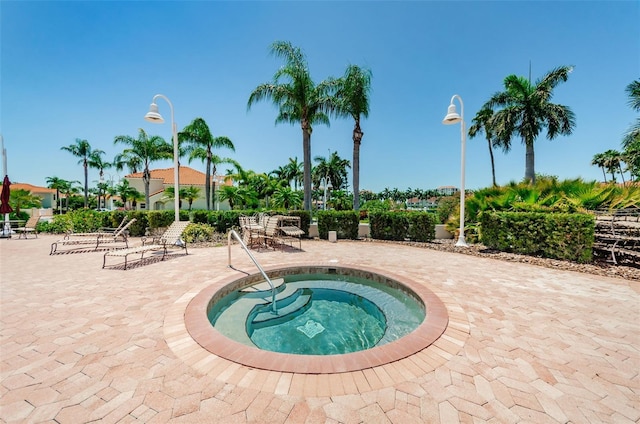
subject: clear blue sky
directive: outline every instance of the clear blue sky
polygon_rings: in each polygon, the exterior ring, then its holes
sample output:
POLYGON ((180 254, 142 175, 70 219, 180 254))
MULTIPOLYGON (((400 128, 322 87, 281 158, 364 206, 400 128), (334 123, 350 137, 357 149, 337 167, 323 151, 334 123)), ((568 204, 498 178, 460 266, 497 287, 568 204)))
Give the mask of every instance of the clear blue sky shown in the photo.
MULTIPOLYGON (((599 169, 589 164, 594 154, 619 147, 622 136, 635 118, 623 89, 640 75, 640 1, 509 2, 505 1, 431 1, 217 2, 95 1, 1 1, 1 104, 0 127, 8 154, 9 179, 44 186, 48 176, 83 181, 83 171, 76 158, 61 149, 79 138, 88 140, 93 148, 104 150, 109 161, 123 148, 112 143, 116 135, 137 136, 138 128, 171 141, 168 105, 161 99, 158 104, 168 123, 156 126, 143 119, 154 94, 162 93, 172 101, 179 131, 197 116, 205 119, 216 136, 227 135, 236 145, 236 152, 220 151, 255 172, 270 172, 293 157, 303 158, 300 126, 275 125, 276 110, 270 102, 257 103, 247 112, 247 97, 256 86, 269 81, 282 62, 269 54, 269 46, 276 40, 290 41, 305 52, 314 81, 341 76, 349 63, 369 67, 373 73, 370 117, 363 121, 360 188, 378 192, 386 188, 432 188, 460 183, 460 125, 444 126, 441 122, 453 93, 462 96, 467 126, 486 99, 503 88, 503 79, 509 74, 528 75, 530 62, 533 81, 558 65, 576 66, 568 81, 559 85, 552 100, 571 107, 578 121, 573 135, 548 141, 543 135, 535 144, 536 172, 567 178, 603 179, 599 169)), ((351 120, 332 120, 330 127, 315 126, 311 140, 312 156, 328 154, 329 149, 352 160, 351 120)), ((479 136, 467 142, 466 188, 482 188, 492 184, 487 142, 479 136)), ((496 151, 496 173, 499 184, 524 178, 525 152, 519 139, 508 154, 496 151)), ((182 163, 204 171, 203 163, 182 163)), ((91 170, 90 185, 98 179, 96 170, 91 170)), ((170 167, 171 161, 155 163, 154 167, 170 167)))

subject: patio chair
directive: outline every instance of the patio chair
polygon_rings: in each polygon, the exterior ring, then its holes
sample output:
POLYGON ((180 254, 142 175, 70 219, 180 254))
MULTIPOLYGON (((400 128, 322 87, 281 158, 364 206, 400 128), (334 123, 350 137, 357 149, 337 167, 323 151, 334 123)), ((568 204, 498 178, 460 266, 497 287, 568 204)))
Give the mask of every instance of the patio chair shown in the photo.
POLYGON ((27 239, 28 234, 33 233, 37 239, 37 228, 36 228, 40 218, 39 214, 38 216, 31 216, 26 222, 23 227, 18 227, 13 230, 19 234, 18 238, 22 238, 23 234, 25 239, 27 239))
POLYGON ((259 246, 263 244, 265 239, 264 236, 265 229, 258 221, 255 217, 244 216, 240 216, 239 220, 243 241, 248 247, 255 247, 259 246))
POLYGON ((291 247, 293 247, 293 242, 296 241, 299 243, 299 249, 302 250, 301 241, 302 236, 306 233, 300 228, 300 217, 284 216, 279 216, 279 229, 281 238, 283 242, 288 242, 291 247))
POLYGON ((104 254, 103 265, 103 270, 106 266, 107 257, 119 257, 124 258, 124 269, 127 269, 129 255, 135 255, 140 254, 139 260, 142 261, 146 252, 162 251, 162 256, 161 260, 165 259, 168 253, 168 248, 176 247, 185 250, 185 254, 188 255, 187 246, 186 242, 181 237, 183 232, 190 223, 190 221, 174 221, 161 236, 149 239, 143 238, 143 244, 140 246, 121 249, 110 250, 104 254))
POLYGON ((75 248, 81 248, 87 245, 95 246, 93 250, 97 250, 101 245, 117 243, 124 243, 124 248, 128 248, 128 228, 137 220, 134 218, 126 222, 126 218, 121 224, 115 232, 102 231, 100 232, 74 233, 67 233, 64 238, 56 241, 51 244, 50 256, 51 255, 57 252, 58 246, 75 246, 75 248))

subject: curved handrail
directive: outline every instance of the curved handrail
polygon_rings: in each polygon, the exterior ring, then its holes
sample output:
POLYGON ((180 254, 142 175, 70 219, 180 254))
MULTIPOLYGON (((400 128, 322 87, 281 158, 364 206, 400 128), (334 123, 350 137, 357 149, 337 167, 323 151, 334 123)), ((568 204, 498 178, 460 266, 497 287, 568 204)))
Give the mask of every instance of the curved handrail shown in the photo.
POLYGON ((250 258, 259 270, 263 276, 270 286, 272 291, 272 312, 277 315, 277 308, 275 299, 276 295, 276 291, 274 285, 263 269, 249 250, 246 245, 238 234, 235 230, 231 229, 228 234, 228 266, 232 268, 231 259, 231 240, 232 234, 241 245, 241 246, 246 252, 250 258))

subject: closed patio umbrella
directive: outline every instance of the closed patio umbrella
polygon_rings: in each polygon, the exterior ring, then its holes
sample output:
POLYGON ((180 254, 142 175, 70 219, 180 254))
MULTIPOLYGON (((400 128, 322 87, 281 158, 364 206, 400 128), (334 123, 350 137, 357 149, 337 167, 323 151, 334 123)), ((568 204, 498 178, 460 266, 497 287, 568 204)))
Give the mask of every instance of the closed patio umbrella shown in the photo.
POLYGON ((2 186, 2 190, 0 194, 0 213, 7 214, 13 212, 13 210, 9 203, 10 197, 10 187, 11 183, 7 175, 5 175, 2 186))
POLYGON ((2 190, 0 194, 0 214, 4 214, 4 223, 2 231, 2 235, 6 237, 10 236, 10 231, 9 214, 14 211, 11 207, 9 202, 10 198, 10 187, 11 183, 8 177, 7 168, 7 159, 6 150, 4 147, 4 140, 1 134, 0 139, 2 152, 3 170, 4 178, 2 186, 2 190))

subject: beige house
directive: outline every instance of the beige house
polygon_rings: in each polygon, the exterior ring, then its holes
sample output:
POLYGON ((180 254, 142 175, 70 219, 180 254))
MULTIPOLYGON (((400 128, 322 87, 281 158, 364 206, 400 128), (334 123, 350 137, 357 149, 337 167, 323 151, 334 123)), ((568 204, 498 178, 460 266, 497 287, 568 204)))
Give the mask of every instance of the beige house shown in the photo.
POLYGON ((12 191, 13 190, 20 190, 20 189, 28 191, 34 196, 40 197, 42 202, 41 207, 44 208, 52 208, 56 206, 57 199, 56 196, 56 191, 57 190, 45 187, 41 187, 26 183, 12 183, 10 187, 12 191))
MULTIPOLYGON (((174 201, 165 195, 165 189, 174 186, 174 167, 169 168, 150 170, 150 178, 149 189, 150 197, 150 208, 143 202, 138 202, 135 209, 142 210, 174 210, 174 201)), ((179 180, 180 188, 184 188, 192 186, 200 189, 200 196, 192 203, 192 209, 206 209, 205 194, 206 174, 189 167, 183 166, 179 166, 179 180)), ((125 176, 124 178, 129 181, 130 185, 135 188, 141 193, 145 192, 142 172, 137 172, 125 176)), ((215 180, 216 193, 221 185, 231 185, 233 182, 224 182, 224 176, 211 176, 211 189, 215 180)), ((216 200, 215 204, 215 208, 219 210, 230 210, 229 204, 225 201, 221 203, 216 200)), ((183 211, 189 208, 188 202, 184 199, 180 199, 180 207, 183 211)))

